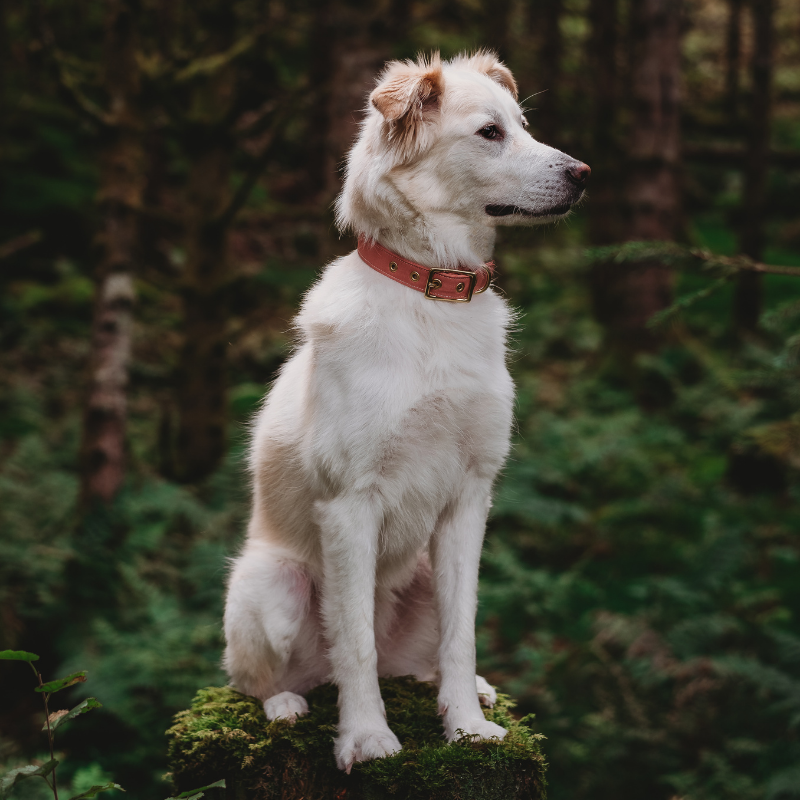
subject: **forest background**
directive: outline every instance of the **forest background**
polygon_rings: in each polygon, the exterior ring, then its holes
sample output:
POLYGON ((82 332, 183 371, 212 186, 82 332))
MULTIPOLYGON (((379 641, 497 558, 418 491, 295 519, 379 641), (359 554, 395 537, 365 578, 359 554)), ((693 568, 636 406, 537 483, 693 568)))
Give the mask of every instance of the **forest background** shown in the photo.
MULTIPOLYGON (((331 205, 366 94, 384 60, 439 49, 445 57, 480 46, 495 47, 517 76, 533 135, 594 167, 588 201, 566 223, 544 229, 501 230, 496 253, 502 290, 521 312, 511 364, 518 391, 514 452, 499 484, 485 547, 478 626, 480 672, 517 699, 547 738, 551 798, 777 799, 800 796, 800 369, 800 199, 800 6, 793 0, 386 0, 374 4, 352 0, 1 0, 0 16, 0 647, 38 651, 45 678, 83 668, 104 708, 64 731, 62 779, 78 791, 113 777, 135 798, 167 797, 164 729, 200 686, 220 684, 221 616, 227 557, 237 551, 247 514, 248 479, 243 466, 248 421, 292 345, 290 319, 323 263, 355 246, 333 228, 331 205), (676 242, 691 252, 653 246, 614 248, 639 240, 676 242)), ((0 762, 8 769, 45 752, 37 699, 18 665, 0 662, 0 762)), ((17 790, 31 799, 47 788, 29 780, 17 790)), ((80 686, 58 695, 68 706, 87 694, 80 686)))

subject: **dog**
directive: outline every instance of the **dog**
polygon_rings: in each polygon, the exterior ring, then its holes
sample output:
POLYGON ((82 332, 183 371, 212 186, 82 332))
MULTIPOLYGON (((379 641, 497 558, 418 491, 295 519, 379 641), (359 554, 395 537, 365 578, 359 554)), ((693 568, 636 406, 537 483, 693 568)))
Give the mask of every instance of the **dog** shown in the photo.
POLYGON ((590 168, 529 136, 512 74, 493 54, 483 51, 444 62, 438 56, 388 64, 370 95, 367 114, 347 161, 344 185, 336 206, 338 226, 359 234, 359 249, 330 263, 304 299, 295 323, 300 344, 281 370, 254 422, 250 455, 254 502, 244 547, 233 563, 226 597, 224 665, 234 687, 263 701, 266 718, 293 720, 309 711, 303 694, 320 683, 334 681, 339 690, 339 723, 333 751, 339 768, 349 772, 353 763, 394 754, 402 748, 386 720, 377 677, 409 675, 438 684, 438 703, 448 741, 462 735, 502 739, 506 730, 484 718, 481 706, 495 703, 495 691, 475 673, 475 623, 479 563, 493 483, 509 452, 514 388, 506 366, 506 335, 513 314, 491 284, 491 256, 498 225, 538 224, 563 218, 581 198, 590 168))

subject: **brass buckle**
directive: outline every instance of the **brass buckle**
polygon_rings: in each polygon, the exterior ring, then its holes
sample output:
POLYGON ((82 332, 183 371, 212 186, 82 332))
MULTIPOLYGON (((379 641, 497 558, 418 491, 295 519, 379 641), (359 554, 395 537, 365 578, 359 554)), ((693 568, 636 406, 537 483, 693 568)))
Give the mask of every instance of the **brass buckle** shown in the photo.
POLYGON ((454 302, 469 302, 472 298, 477 280, 477 276, 475 272, 446 269, 432 269, 429 274, 424 294, 427 298, 439 301, 454 302), (467 279, 468 283, 467 293, 466 297, 455 298, 436 297, 429 292, 441 287, 441 282, 434 278, 435 273, 457 276, 462 276, 467 279))

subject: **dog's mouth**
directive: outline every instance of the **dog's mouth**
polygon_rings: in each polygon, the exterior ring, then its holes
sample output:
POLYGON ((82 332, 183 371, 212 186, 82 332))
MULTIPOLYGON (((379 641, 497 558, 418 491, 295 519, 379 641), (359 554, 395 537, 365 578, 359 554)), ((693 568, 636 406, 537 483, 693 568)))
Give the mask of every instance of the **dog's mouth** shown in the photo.
POLYGON ((530 211, 515 205, 489 205, 485 207, 486 214, 493 217, 503 217, 517 215, 528 217, 541 217, 560 216, 567 213, 572 207, 573 203, 568 203, 552 207, 544 211, 530 211))

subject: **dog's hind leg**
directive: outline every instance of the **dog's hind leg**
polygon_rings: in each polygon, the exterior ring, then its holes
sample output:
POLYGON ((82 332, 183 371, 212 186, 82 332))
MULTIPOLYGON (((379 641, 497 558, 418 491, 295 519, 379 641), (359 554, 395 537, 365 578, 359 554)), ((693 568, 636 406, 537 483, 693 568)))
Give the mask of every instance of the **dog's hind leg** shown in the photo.
POLYGON ((227 643, 223 661, 233 686, 238 690, 261 699, 268 719, 284 718, 292 721, 309 710, 301 693, 326 679, 327 667, 314 608, 315 596, 313 584, 305 569, 285 551, 257 539, 250 539, 234 564, 229 583, 224 622, 227 643))

